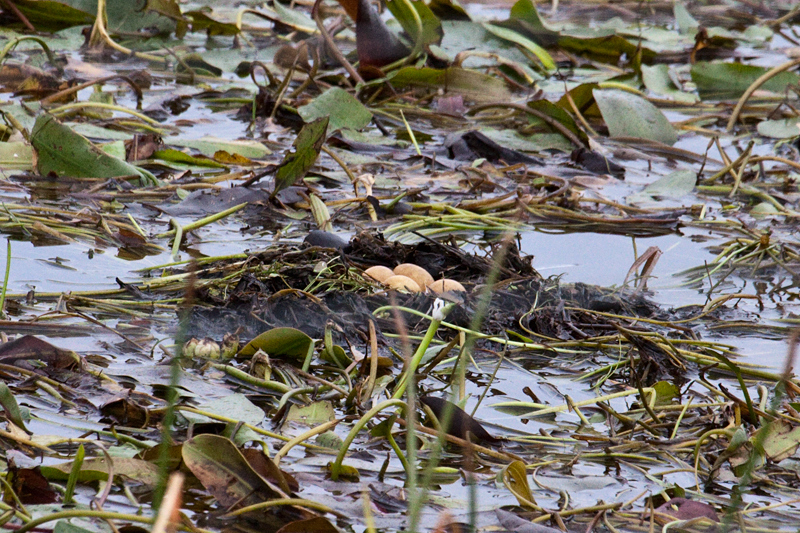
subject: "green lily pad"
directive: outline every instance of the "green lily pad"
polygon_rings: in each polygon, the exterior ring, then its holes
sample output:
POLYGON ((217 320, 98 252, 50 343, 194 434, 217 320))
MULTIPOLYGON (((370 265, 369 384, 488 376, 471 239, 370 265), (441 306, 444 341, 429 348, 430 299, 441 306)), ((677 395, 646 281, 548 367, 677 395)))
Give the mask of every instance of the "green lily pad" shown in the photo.
POLYGON ((611 89, 592 91, 608 128, 611 137, 633 137, 656 141, 671 145, 677 141, 677 133, 665 116, 651 103, 637 95, 624 91, 611 89))
POLYGON ((110 156, 94 145, 87 139, 73 132, 50 115, 42 114, 37 119, 31 134, 31 143, 37 154, 37 171, 42 175, 53 173, 59 176, 108 178, 137 175, 146 180, 155 181, 155 177, 146 171, 117 158, 110 156))
POLYGON ((330 132, 345 128, 359 130, 367 126, 372 118, 372 113, 350 93, 338 87, 332 87, 306 105, 298 108, 298 112, 306 123, 324 117, 329 117, 328 127, 330 132))
POLYGON ((759 134, 767 137, 781 139, 797 137, 800 133, 800 118, 795 117, 786 119, 772 120, 764 120, 757 125, 757 130, 759 134))
POLYGON ((321 148, 327 137, 326 133, 328 128, 329 120, 327 116, 311 121, 303 126, 293 144, 294 151, 286 154, 276 173, 275 184, 272 197, 282 190, 293 185, 304 177, 317 160, 321 148))
MULTIPOLYGON (((721 62, 707 62, 699 61, 691 67, 692 81, 696 84, 702 100, 711 100, 734 99, 739 98, 756 79, 765 73, 768 69, 761 67, 739 63, 721 62)), ((789 85, 800 83, 800 75, 793 72, 782 72, 766 82, 760 89, 780 93, 786 90, 789 85)))
POLYGON ((239 353, 240 356, 249 357, 253 355, 260 349, 271 356, 286 356, 300 358, 304 358, 308 352, 309 347, 313 342, 312 338, 301 331, 293 328, 285 327, 272 329, 259 335, 242 348, 239 353))

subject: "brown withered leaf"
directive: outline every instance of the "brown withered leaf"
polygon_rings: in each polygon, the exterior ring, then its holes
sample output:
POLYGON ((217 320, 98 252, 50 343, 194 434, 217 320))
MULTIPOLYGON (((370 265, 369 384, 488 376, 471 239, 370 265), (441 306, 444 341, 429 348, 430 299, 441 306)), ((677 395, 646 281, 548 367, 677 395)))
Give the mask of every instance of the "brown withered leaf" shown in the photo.
POLYGON ((19 94, 29 94, 42 96, 56 92, 66 87, 67 83, 53 75, 35 67, 18 63, 6 63, 0 66, 0 87, 5 88, 19 94))
POLYGON ((260 450, 260 449, 254 448, 241 449, 242 454, 256 473, 278 486, 282 490, 287 493, 295 492, 299 489, 299 485, 296 479, 290 474, 282 470, 268 457, 260 450))
POLYGON ((293 521, 280 528, 276 533, 339 533, 339 530, 324 517, 319 516, 306 519, 293 521))
MULTIPOLYGON (((21 503, 27 505, 50 504, 58 501, 58 493, 50 488, 49 482, 41 473, 39 468, 16 468, 13 463, 9 465, 8 479, 9 484, 19 499, 21 503)), ((14 505, 14 501, 9 493, 4 496, 4 502, 14 505)))
POLYGON ((142 428, 146 426, 149 420, 149 415, 147 409, 138 405, 127 398, 119 397, 108 402, 101 406, 100 410, 103 416, 121 425, 131 427, 142 428))
POLYGON ((29 366, 23 362, 39 360, 44 363, 48 369, 54 370, 73 369, 81 365, 81 358, 75 352, 58 348, 32 335, 26 335, 0 345, 0 363, 17 366, 29 366))
POLYGON ((163 146, 163 143, 160 136, 156 134, 136 134, 131 140, 125 141, 126 161, 133 162, 150 158, 153 154, 163 146))
MULTIPOLYGON (((679 497, 674 498, 658 507, 655 512, 673 517, 678 520, 689 520, 702 517, 705 517, 714 522, 720 521, 714 508, 708 504, 679 497)), ((657 516, 656 521, 662 522, 657 516)))

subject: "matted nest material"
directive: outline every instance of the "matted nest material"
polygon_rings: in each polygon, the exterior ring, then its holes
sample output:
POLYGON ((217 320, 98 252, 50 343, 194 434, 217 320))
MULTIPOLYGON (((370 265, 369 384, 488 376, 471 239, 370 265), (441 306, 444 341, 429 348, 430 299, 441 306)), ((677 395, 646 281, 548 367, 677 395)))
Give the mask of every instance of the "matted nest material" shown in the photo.
MULTIPOLYGON (((502 264, 497 265, 493 258, 485 257, 467 253, 457 247, 430 240, 411 245, 386 241, 382 234, 364 231, 356 235, 344 251, 349 260, 367 265, 383 265, 391 268, 402 263, 413 263, 427 270, 435 279, 448 278, 464 282, 480 283, 492 269, 499 269, 499 279, 522 279, 532 277, 541 278, 531 264, 534 256, 522 256, 513 240, 509 243, 502 264)), ((499 256, 500 244, 493 251, 493 256, 499 256)))

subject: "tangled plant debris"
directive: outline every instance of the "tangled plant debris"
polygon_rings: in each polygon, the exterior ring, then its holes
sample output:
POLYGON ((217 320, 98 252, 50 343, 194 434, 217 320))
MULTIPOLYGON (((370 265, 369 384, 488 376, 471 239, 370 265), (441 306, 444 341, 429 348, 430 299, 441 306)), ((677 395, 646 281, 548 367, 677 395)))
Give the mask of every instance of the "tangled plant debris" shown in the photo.
POLYGON ((795 530, 800 511, 797 480, 800 420, 795 362, 800 245, 797 240, 800 9, 795 2, 517 2, 507 6, 400 0, 205 5, 201 2, 52 1, 6 0, 0 4, 0 228, 8 239, 0 310, 0 399, 6 422, 0 432, 5 468, 2 524, 17 531, 95 532, 253 529, 276 531, 624 531, 795 530), (580 261, 621 272, 614 287, 562 273, 568 244, 534 247, 530 239, 546 232, 565 242, 572 234, 592 235, 580 261), (632 242, 632 258, 613 253, 619 238, 632 242), (673 277, 664 265, 682 265, 673 277))

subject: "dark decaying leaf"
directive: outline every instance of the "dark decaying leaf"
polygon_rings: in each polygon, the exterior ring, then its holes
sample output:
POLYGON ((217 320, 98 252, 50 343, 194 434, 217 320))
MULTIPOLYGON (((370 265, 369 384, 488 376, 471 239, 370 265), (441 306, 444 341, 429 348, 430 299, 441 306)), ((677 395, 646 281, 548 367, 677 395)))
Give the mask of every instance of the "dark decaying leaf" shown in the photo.
POLYGON ((483 158, 493 163, 500 162, 508 164, 529 164, 542 165, 543 161, 539 159, 525 154, 521 152, 503 147, 478 131, 469 131, 458 137, 448 141, 449 155, 454 159, 474 161, 476 159, 483 158))
POLYGON ((104 417, 111 420, 117 424, 128 427, 144 428, 150 420, 147 409, 138 405, 128 398, 120 397, 115 398, 101 406, 100 410, 104 417))
POLYGON ((238 504, 244 506, 253 504, 269 499, 286 497, 285 493, 262 477, 253 469, 234 443, 227 438, 215 435, 197 435, 183 444, 182 456, 187 467, 221 505, 228 507, 238 504))
POLYGON ((259 448, 247 448, 242 450, 242 454, 254 470, 265 479, 273 483, 288 494, 299 490, 299 484, 295 478, 282 470, 259 448))
POLYGON ((578 148, 571 153, 571 158, 576 164, 593 173, 600 174, 609 174, 615 177, 620 178, 624 177, 625 173, 625 168, 613 162, 605 156, 594 151, 583 148, 578 148))
POLYGON ((531 522, 522 518, 511 512, 496 508, 495 512, 501 525, 508 530, 517 533, 561 533, 561 530, 554 528, 531 522))
POLYGON ((50 488, 49 482, 42 474, 39 468, 16 468, 12 462, 9 466, 8 470, 7 479, 9 485, 19 499, 22 504, 29 505, 37 505, 54 503, 58 501, 59 497, 57 492, 50 488))
POLYGON ((57 91, 65 87, 65 83, 57 77, 40 69, 30 65, 8 62, 0 66, 0 88, 4 88, 22 94, 30 94, 41 96, 57 91))
POLYGON ((73 369, 80 366, 82 360, 75 352, 58 348, 36 337, 30 335, 26 335, 0 345, 0 363, 18 366, 26 366, 19 364, 25 361, 33 361, 37 360, 45 363, 47 369, 54 370, 73 369))
POLYGON ((473 418, 460 408, 451 402, 440 398, 430 396, 426 396, 419 399, 422 403, 431 409, 441 423, 445 416, 445 409, 449 410, 450 414, 449 418, 450 422, 445 430, 450 435, 466 440, 469 432, 481 441, 489 443, 497 443, 503 440, 490 434, 473 418))
MULTIPOLYGON (((716 523, 720 521, 715 509, 708 504, 683 498, 674 498, 656 508, 656 512, 668 515, 678 520, 689 520, 702 517, 705 517, 716 523)), ((656 521, 663 522, 657 516, 656 521)))
MULTIPOLYGON (((79 482, 84 483, 108 480, 109 472, 113 472, 115 479, 122 479, 140 484, 146 487, 155 487, 159 480, 159 470, 157 465, 153 462, 135 458, 123 457, 114 457, 112 466, 110 469, 105 457, 98 457, 84 460, 77 478, 79 482)), ((41 467, 42 474, 51 480, 67 480, 72 472, 74 461, 41 467)))
POLYGON ((395 71, 395 75, 391 79, 391 84, 396 88, 411 86, 437 90, 444 90, 446 94, 462 94, 476 101, 511 101, 512 95, 505 82, 495 77, 474 70, 451 67, 443 69, 429 68, 404 67, 395 71))
POLYGON ((280 191, 294 184, 303 178, 316 161, 322 146, 325 141, 329 121, 328 117, 322 117, 304 125, 293 143, 294 152, 286 154, 276 173, 274 190, 271 196, 273 197, 280 191))
POLYGON ((339 530, 334 526, 325 518, 320 516, 292 522, 289 523, 280 528, 276 533, 339 533, 339 530))

